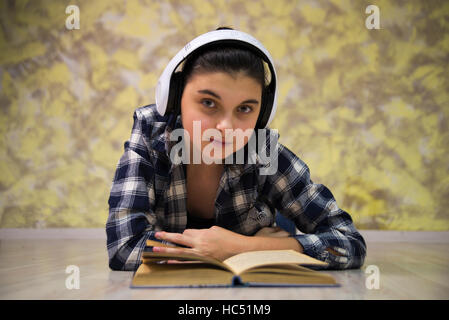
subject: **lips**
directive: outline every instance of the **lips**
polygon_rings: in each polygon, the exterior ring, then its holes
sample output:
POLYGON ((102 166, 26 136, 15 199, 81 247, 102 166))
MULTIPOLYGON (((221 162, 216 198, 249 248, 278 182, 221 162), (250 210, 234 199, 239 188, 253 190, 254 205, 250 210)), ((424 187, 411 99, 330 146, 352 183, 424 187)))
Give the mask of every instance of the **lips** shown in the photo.
POLYGON ((211 137, 210 140, 210 142, 218 143, 223 145, 232 144, 232 141, 230 142, 221 141, 217 139, 214 139, 214 137, 211 137))

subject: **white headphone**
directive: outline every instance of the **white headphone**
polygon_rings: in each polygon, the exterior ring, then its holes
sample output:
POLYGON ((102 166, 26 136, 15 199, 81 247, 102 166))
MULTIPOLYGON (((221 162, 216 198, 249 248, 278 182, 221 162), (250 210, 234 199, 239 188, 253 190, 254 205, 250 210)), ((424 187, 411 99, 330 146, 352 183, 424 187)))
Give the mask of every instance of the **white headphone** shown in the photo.
POLYGON ((263 128, 267 127, 271 122, 276 112, 277 88, 277 79, 274 64, 271 56, 264 46, 258 40, 246 33, 235 30, 222 29, 208 32, 199 36, 188 43, 173 57, 164 70, 158 81, 156 91, 156 106, 157 110, 160 115, 165 115, 167 108, 170 95, 175 93, 170 93, 174 73, 178 66, 190 55, 196 50, 206 45, 221 43, 237 43, 246 47, 251 50, 256 52, 268 64, 271 74, 271 80, 269 85, 264 90, 262 97, 261 114, 259 117, 263 128))

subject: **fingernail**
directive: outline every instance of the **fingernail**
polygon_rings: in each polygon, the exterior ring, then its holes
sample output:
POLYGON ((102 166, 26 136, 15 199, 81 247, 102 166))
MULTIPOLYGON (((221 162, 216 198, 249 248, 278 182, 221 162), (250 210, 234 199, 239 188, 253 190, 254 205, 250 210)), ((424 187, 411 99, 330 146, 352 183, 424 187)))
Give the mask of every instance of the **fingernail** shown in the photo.
POLYGON ((155 235, 156 238, 159 238, 160 236, 160 232, 156 232, 155 235))
POLYGON ((152 251, 155 252, 160 252, 160 247, 153 247, 152 251))

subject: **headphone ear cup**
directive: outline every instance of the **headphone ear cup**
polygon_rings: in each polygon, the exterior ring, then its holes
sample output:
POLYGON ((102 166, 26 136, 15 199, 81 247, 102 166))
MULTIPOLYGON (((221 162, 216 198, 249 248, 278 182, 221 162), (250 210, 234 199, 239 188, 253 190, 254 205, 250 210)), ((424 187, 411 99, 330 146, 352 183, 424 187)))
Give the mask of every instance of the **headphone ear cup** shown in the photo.
POLYGON ((175 72, 171 77, 169 93, 168 98, 166 114, 170 113, 179 114, 180 110, 181 102, 182 95, 184 87, 184 78, 182 72, 175 72))
POLYGON ((274 94, 270 89, 270 87, 266 87, 268 88, 263 89, 262 93, 261 106, 261 112, 258 119, 256 127, 257 129, 261 129, 265 128, 266 125, 271 114, 273 103, 274 98, 274 94))

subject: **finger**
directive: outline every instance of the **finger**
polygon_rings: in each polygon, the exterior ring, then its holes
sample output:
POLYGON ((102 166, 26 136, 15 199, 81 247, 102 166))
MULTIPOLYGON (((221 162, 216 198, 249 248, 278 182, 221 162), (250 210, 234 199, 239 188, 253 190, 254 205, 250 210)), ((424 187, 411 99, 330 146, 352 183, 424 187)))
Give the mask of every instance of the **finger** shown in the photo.
POLYGON ((290 234, 287 232, 283 230, 277 232, 275 232, 271 234, 270 235, 270 236, 275 237, 288 237, 290 234))
POLYGON ((169 253, 172 254, 180 254, 187 253, 185 250, 185 249, 172 248, 162 247, 154 247, 152 248, 153 252, 169 253))
POLYGON ((283 230, 279 227, 265 227, 261 229, 254 235, 259 236, 265 235, 270 236, 274 233, 283 230))
POLYGON ((193 235, 198 233, 198 230, 203 230, 201 229, 186 229, 183 231, 183 235, 187 235, 188 236, 193 235))
POLYGON ((161 232, 157 232, 155 235, 156 238, 162 240, 168 241, 173 243, 191 247, 191 241, 189 236, 187 235, 182 234, 178 233, 171 233, 163 231, 161 232))
POLYGON ((267 232, 271 233, 275 233, 284 230, 278 226, 274 226, 276 227, 268 227, 266 228, 267 232))
POLYGON ((173 260, 167 260, 166 263, 169 264, 183 264, 198 263, 198 261, 194 260, 193 261, 173 260))
POLYGON ((198 256, 202 256, 196 250, 187 248, 177 248, 159 247, 153 247, 153 252, 158 252, 170 254, 188 254, 198 256))
POLYGON ((259 230, 256 234, 256 235, 259 234, 264 234, 273 232, 270 230, 273 228, 269 227, 263 227, 263 228, 259 230))

